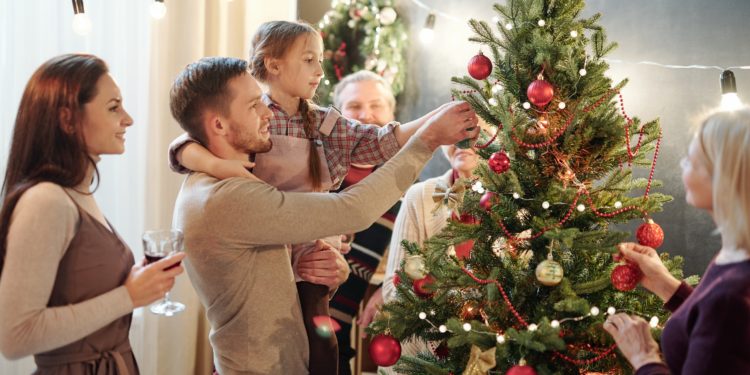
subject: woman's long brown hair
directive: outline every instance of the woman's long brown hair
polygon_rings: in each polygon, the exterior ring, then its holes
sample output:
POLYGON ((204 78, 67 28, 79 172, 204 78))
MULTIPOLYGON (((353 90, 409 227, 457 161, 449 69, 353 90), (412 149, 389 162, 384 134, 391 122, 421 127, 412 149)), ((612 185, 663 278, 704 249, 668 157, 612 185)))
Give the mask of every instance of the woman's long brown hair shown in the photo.
POLYGON ((83 182, 90 164, 96 166, 86 149, 81 127, 85 105, 95 97, 97 81, 108 72, 107 64, 96 56, 81 54, 67 54, 52 58, 41 65, 34 73, 27 84, 19 105, 14 128, 9 157, 2 189, 3 203, 0 213, 0 273, 3 267, 7 246, 7 239, 11 216, 20 197, 31 187, 41 182, 51 182, 64 187, 74 187, 83 182), (63 125, 63 110, 68 116, 63 125))

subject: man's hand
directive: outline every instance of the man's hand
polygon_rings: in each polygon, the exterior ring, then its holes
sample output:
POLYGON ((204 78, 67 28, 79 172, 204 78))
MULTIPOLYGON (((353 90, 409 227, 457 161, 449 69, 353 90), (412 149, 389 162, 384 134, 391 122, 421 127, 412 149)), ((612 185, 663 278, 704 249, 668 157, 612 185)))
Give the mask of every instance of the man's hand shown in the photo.
POLYGON ((347 280, 350 272, 349 266, 346 260, 338 250, 321 240, 316 240, 316 250, 309 253, 301 257, 297 267, 299 276, 306 281, 316 284, 324 285, 328 286, 331 290, 335 289, 347 280))

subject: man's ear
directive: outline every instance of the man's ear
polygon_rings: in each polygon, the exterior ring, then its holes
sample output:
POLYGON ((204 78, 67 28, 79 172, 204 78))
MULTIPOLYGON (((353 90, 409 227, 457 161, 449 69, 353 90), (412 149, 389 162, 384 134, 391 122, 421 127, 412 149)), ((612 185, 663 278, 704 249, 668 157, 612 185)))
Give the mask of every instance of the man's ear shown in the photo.
POLYGON ((61 129, 65 133, 70 135, 75 133, 75 127, 73 124, 73 115, 70 109, 65 107, 61 107, 58 113, 58 117, 61 129))
POLYGON ((280 61, 275 58, 267 57, 265 58, 264 59, 264 64, 268 73, 274 75, 278 75, 280 71, 280 61))
POLYGON ((207 129, 206 134, 214 134, 220 136, 226 135, 228 130, 226 124, 224 124, 219 116, 214 113, 212 113, 207 116, 205 121, 205 125, 207 129))

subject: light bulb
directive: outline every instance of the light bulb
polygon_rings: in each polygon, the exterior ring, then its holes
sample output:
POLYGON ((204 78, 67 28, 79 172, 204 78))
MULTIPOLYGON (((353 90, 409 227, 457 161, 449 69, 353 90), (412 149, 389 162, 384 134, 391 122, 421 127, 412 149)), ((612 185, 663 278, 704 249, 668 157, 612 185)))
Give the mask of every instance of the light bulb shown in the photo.
POLYGON ((158 20, 163 19, 166 14, 167 10, 166 6, 163 1, 164 0, 156 0, 151 4, 150 9, 151 16, 155 19, 158 20))
POLYGON ((502 344, 505 342, 505 338, 504 335, 502 335, 498 334, 496 338, 497 342, 497 343, 502 344))
POLYGON ((424 27, 420 31, 419 37, 421 42, 424 44, 430 44, 434 38, 434 28, 436 16, 431 12, 427 17, 424 27))
POLYGON ((545 20, 541 19, 538 22, 538 26, 543 27, 547 24, 546 23, 545 20))
POLYGON ((590 309, 591 316, 598 316, 600 312, 599 308, 595 306, 590 309))
POLYGON ((737 94, 738 93, 728 93, 722 95, 722 97, 720 106, 720 110, 725 111, 733 111, 739 109, 743 107, 743 105, 737 94))
POLYGON ((512 195, 514 199, 518 199, 520 198, 520 194, 516 192, 515 191, 512 195))
POLYGON ((579 204, 578 206, 577 204, 577 210, 580 212, 584 212, 585 210, 585 206, 583 204, 579 204))
POLYGON ((544 201, 542 204, 542 206, 544 209, 548 209, 550 207, 550 203, 548 201, 544 201))
POLYGON ((468 331, 472 330, 470 329, 472 328, 470 323, 464 323, 463 326, 464 331, 468 332, 468 331))
POLYGON ((722 96, 720 110, 725 111, 732 111, 741 108, 743 105, 737 94, 736 83, 734 73, 730 70, 724 70, 720 76, 720 81, 722 96))
POLYGON ((495 94, 499 93, 503 89, 502 85, 498 84, 493 85, 493 86, 491 90, 493 94, 495 94))
POLYGON ((439 332, 443 333, 447 332, 447 327, 444 325, 440 325, 438 329, 439 331, 439 332))
POLYGON ((532 323, 532 324, 529 325, 528 328, 529 331, 536 331, 538 327, 537 325, 532 323))
POLYGON ((326 79, 325 81, 324 79, 324 84, 326 85, 330 85, 330 80, 326 79))
POLYGON ((512 30, 513 28, 513 24, 509 22, 509 24, 508 22, 505 26, 506 30, 512 30))
POLYGON ((621 201, 617 201, 614 203, 614 207, 617 209, 621 208, 622 207, 622 203, 621 201))
POLYGON ((524 102, 522 105, 524 109, 528 109, 527 110, 531 108, 531 104, 528 102, 524 102))
POLYGON ((497 100, 494 98, 490 98, 488 101, 488 103, 492 106, 497 106, 498 104, 497 100))
POLYGON ((420 312, 418 315, 418 317, 422 320, 426 319, 427 315, 425 312, 420 312))
POLYGON ((565 102, 561 102, 558 104, 558 108, 561 109, 561 110, 566 108, 566 104, 565 102))
POLYGON ((657 316, 653 316, 650 320, 649 324, 652 328, 656 328, 659 322, 659 318, 657 316))
POLYGON ((582 76, 586 76, 587 72, 586 69, 582 68, 579 70, 579 74, 582 76))
POLYGON ((610 315, 614 315, 616 313, 616 309, 614 307, 610 306, 609 308, 608 306, 607 313, 610 315))
POLYGON ((560 322, 557 320, 552 320, 550 324, 550 326, 554 328, 558 328, 560 326, 560 322))
POLYGON ((85 36, 89 34, 92 28, 92 23, 88 16, 84 13, 79 13, 74 15, 72 25, 73 30, 77 35, 85 36))

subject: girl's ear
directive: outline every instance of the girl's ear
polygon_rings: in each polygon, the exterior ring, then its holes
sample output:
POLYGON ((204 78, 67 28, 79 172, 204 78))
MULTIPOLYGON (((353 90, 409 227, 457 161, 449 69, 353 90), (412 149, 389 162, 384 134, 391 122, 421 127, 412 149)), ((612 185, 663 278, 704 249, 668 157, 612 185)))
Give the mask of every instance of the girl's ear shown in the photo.
POLYGON ((69 135, 75 133, 75 128, 72 122, 72 112, 69 108, 63 107, 59 111, 58 115, 59 117, 59 121, 62 131, 69 135))
POLYGON ((265 57, 267 58, 264 58, 264 64, 268 73, 274 75, 278 75, 280 71, 280 63, 279 59, 269 57, 265 57))

